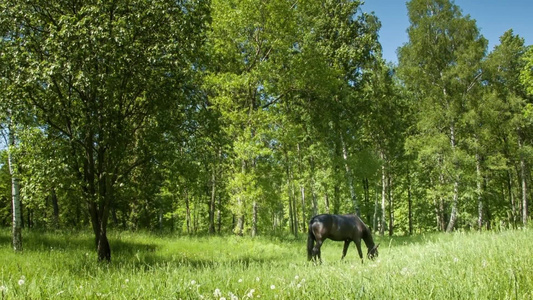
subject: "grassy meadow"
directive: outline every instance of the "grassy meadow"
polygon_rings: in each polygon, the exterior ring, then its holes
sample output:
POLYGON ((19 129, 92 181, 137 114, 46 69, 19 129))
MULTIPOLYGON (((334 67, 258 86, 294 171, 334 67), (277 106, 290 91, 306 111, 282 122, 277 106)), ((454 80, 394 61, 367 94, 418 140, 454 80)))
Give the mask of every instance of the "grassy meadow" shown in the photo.
POLYGON ((11 250, 10 229, 1 229, 0 234, 0 299, 253 299, 257 298, 268 299, 533 299, 533 229, 497 232, 416 235, 412 237, 374 238, 381 243, 378 260, 360 262, 353 242, 344 261, 340 261, 343 243, 327 240, 322 247, 323 264, 317 265, 307 262, 304 235, 299 239, 290 238, 210 237, 172 237, 143 233, 113 232, 109 235, 112 249, 112 263, 97 263, 92 235, 88 232, 54 233, 24 231, 24 253, 16 254, 11 250))

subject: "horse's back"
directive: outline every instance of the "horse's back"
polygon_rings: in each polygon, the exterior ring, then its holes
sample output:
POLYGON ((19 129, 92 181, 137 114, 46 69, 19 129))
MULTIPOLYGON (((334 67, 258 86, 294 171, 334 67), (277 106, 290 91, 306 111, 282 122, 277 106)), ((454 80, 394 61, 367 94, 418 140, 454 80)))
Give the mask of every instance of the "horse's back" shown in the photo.
POLYGON ((314 217, 310 220, 309 230, 314 234, 324 238, 328 238, 333 240, 340 241, 354 238, 358 235, 360 235, 360 228, 358 218, 356 215, 342 215, 322 214, 314 217))

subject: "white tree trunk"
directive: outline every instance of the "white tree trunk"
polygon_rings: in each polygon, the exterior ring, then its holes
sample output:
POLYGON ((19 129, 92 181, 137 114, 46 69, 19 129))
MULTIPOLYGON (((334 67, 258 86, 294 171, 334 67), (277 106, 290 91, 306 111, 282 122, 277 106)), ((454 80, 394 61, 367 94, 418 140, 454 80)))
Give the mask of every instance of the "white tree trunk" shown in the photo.
MULTIPOLYGON (((386 213, 387 191, 387 182, 386 169, 385 164, 383 164, 382 167, 382 183, 381 204, 381 215, 380 230, 380 235, 384 235, 384 233, 386 225, 386 213)), ((384 163, 384 159, 385 158, 383 153, 381 153, 381 157, 384 163)))
POLYGON ((14 149, 15 145, 14 125, 11 119, 9 125, 8 143, 9 143, 8 157, 8 161, 9 169, 11 177, 12 191, 12 208, 13 206, 12 223, 13 247, 16 252, 22 251, 22 228, 21 209, 20 192, 19 183, 16 172, 15 167, 15 161, 12 153, 14 149))
MULTIPOLYGON (((458 210, 459 185, 459 179, 456 174, 455 176, 454 174, 454 184, 453 193, 452 208, 448 225, 446 229, 446 232, 450 232, 454 229, 457 218, 458 210)), ((450 140, 453 154, 454 153, 455 153, 456 146, 455 133, 455 125, 452 123, 450 127, 450 140)))
POLYGON ((349 189, 354 211, 355 214, 360 215, 360 209, 358 204, 356 195, 355 190, 353 176, 351 169, 348 163, 348 154, 347 149, 345 143, 343 139, 341 139, 342 143, 343 156, 348 182, 349 189))
POLYGON ((476 165, 477 185, 476 189, 478 204, 478 224, 479 230, 482 230, 484 221, 484 217, 483 212, 484 208, 483 204, 482 185, 482 180, 483 180, 481 172, 481 159, 479 154, 476 154, 476 165))
POLYGON ((524 156, 521 152, 522 152, 522 142, 520 137, 519 136, 519 141, 520 161, 521 182, 522 194, 522 221, 524 226, 528 225, 527 224, 528 218, 528 207, 527 190, 526 169, 526 164, 524 156))

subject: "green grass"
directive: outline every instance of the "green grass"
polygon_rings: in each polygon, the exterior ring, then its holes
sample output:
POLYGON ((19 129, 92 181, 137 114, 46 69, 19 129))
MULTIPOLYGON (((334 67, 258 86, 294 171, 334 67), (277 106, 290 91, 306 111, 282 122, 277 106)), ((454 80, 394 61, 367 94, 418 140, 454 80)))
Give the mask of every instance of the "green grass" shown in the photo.
POLYGON ((322 249, 323 264, 315 265, 306 261, 305 240, 260 237, 255 239, 234 237, 165 237, 142 233, 111 233, 112 260, 111 264, 97 264, 91 233, 62 233, 24 232, 24 253, 16 254, 11 250, 10 230, 4 229, 0 231, 0 299, 221 299, 232 299, 232 295, 241 299, 255 298, 268 299, 533 299, 533 230, 494 232, 420 235, 415 237, 375 238, 381 244, 378 260, 360 263, 353 243, 344 261, 340 261, 342 243, 327 240, 322 249))

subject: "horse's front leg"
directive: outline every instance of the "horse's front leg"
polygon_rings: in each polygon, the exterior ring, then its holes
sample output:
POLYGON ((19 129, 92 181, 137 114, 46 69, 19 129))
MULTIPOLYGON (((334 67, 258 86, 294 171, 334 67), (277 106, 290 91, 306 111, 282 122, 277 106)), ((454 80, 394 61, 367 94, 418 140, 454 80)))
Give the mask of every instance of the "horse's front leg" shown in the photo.
POLYGON ((362 263, 363 263, 363 255, 361 247, 361 240, 359 239, 355 239, 354 242, 356 246, 358 253, 362 263))
POLYGON ((344 243, 343 253, 341 259, 342 261, 346 255, 350 242, 350 240, 346 240, 344 243))

